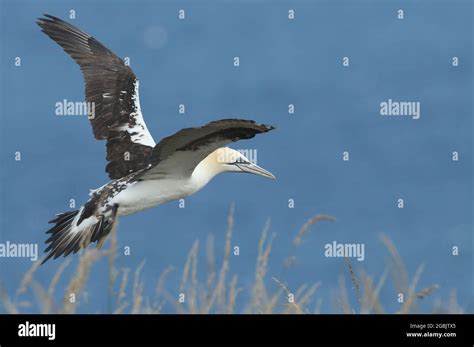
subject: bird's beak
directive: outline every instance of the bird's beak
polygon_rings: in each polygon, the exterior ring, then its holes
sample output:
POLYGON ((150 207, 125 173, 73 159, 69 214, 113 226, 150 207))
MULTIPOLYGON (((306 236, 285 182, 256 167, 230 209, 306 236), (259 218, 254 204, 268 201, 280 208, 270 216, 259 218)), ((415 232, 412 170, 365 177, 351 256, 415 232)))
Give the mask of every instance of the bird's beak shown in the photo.
POLYGON ((247 163, 245 164, 239 164, 238 167, 244 172, 253 174, 258 175, 269 178, 276 179, 276 177, 270 172, 262 168, 255 164, 251 163, 247 163))

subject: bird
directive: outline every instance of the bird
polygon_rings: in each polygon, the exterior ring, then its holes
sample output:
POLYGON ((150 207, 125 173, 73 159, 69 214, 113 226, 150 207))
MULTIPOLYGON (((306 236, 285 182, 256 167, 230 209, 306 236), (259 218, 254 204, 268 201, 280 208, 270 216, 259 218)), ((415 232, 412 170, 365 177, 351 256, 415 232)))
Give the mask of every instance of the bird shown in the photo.
POLYGON ((139 81, 129 65, 93 37, 67 22, 52 15, 45 14, 36 21, 42 31, 60 46, 79 66, 84 79, 86 101, 95 105, 94 117, 89 117, 95 139, 106 141, 106 171, 111 181, 98 188, 90 191, 88 200, 79 209, 58 214, 49 223, 54 225, 45 233, 50 234, 46 241, 45 257, 41 265, 49 259, 76 253, 94 243, 99 249, 117 224, 118 218, 194 194, 209 183, 217 175, 224 172, 249 173, 275 179, 272 173, 253 163, 240 152, 225 146, 235 141, 252 138, 256 135, 274 130, 273 126, 257 123, 252 120, 230 118, 212 121, 200 127, 184 128, 156 143, 145 124, 139 101, 139 81))

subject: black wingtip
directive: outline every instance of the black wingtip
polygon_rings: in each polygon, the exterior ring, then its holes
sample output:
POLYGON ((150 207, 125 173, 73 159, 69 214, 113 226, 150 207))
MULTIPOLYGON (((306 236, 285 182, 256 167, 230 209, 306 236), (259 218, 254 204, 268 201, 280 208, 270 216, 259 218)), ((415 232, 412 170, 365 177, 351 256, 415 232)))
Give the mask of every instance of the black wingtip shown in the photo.
POLYGON ((44 27, 46 24, 50 23, 66 23, 66 24, 68 23, 59 18, 48 14, 43 14, 44 17, 39 17, 36 22, 40 27, 44 27))
POLYGON ((274 126, 266 124, 258 123, 254 123, 261 128, 262 128, 262 132, 268 132, 273 130, 276 129, 274 126))
POLYGON ((36 23, 38 26, 43 27, 44 23, 45 25, 45 20, 42 18, 37 18, 36 23))
POLYGON ((46 14, 44 14, 42 15, 48 19, 43 18, 42 20, 50 20, 63 22, 63 20, 59 18, 52 15, 46 14))
POLYGON ((209 125, 214 126, 218 126, 227 122, 232 122, 241 123, 247 125, 251 125, 251 127, 255 127, 258 128, 258 132, 264 133, 272 130, 276 129, 275 127, 270 125, 259 123, 253 120, 234 118, 227 118, 225 119, 224 119, 213 121, 207 124, 209 127, 209 125))
POLYGON ((44 265, 52 256, 53 254, 51 253, 47 255, 42 261, 40 265, 44 265))

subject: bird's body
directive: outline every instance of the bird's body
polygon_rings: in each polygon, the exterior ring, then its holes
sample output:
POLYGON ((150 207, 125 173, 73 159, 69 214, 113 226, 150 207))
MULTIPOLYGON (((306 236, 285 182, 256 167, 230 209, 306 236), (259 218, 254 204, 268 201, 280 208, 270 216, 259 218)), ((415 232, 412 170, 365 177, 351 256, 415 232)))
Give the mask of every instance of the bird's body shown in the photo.
POLYGON ((211 122, 201 127, 183 129, 156 144, 147 128, 141 111, 139 99, 139 83, 132 70, 117 56, 90 35, 53 16, 46 15, 37 22, 45 33, 62 47, 79 65, 83 73, 86 85, 86 101, 95 105, 95 116, 90 118, 95 139, 107 141, 107 161, 106 171, 111 179, 107 184, 91 192, 89 200, 78 210, 59 214, 50 222, 56 224, 48 231, 51 235, 46 242, 48 255, 43 261, 76 252, 94 241, 100 246, 114 227, 118 217, 130 214, 191 195, 201 189, 215 176, 223 172, 245 172, 273 178, 271 173, 252 163, 239 152, 224 146, 237 140, 253 138, 256 134, 271 131, 273 127, 242 119, 227 119, 211 122))
POLYGON ((175 200, 187 197, 201 188, 191 179, 160 179, 158 180, 136 182, 127 189, 117 195, 111 202, 113 204, 117 204, 119 207, 117 212, 118 216, 130 214, 175 200))
POLYGON ((196 192, 206 185, 208 181, 203 175, 196 174, 188 178, 165 178, 153 180, 138 181, 134 181, 124 190, 119 193, 111 199, 110 204, 117 204, 119 207, 117 213, 118 216, 131 214, 137 212, 178 199, 184 198, 196 192))

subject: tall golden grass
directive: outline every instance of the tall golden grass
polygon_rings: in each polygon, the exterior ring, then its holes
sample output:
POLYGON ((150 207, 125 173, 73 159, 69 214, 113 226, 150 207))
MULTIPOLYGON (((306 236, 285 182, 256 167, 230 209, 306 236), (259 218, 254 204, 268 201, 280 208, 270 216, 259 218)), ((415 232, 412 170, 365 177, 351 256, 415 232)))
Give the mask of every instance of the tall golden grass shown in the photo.
MULTIPOLYGON (((227 220, 227 227, 222 261, 217 266, 214 254, 214 239, 209 237, 206 244, 206 278, 198 278, 198 257, 200 249, 199 239, 193 243, 182 271, 178 294, 172 294, 166 288, 166 279, 169 273, 176 270, 170 267, 164 270, 159 277, 154 292, 150 295, 144 296, 144 282, 140 274, 146 263, 142 262, 134 272, 129 268, 116 269, 117 249, 117 237, 114 229, 111 234, 108 248, 104 250, 92 249, 85 250, 80 256, 78 264, 63 294, 55 294, 56 287, 66 269, 70 264, 70 258, 65 259, 49 283, 44 285, 35 280, 34 276, 39 267, 40 261, 36 262, 24 275, 15 294, 11 296, 0 285, 0 300, 5 311, 12 314, 32 312, 35 305, 41 313, 75 313, 81 303, 79 294, 85 290, 93 264, 103 257, 108 257, 108 287, 110 300, 109 305, 110 311, 117 314, 128 313, 188 313, 192 314, 223 313, 229 314, 236 313, 290 314, 319 313, 323 300, 318 294, 321 283, 302 284, 299 288, 289 288, 282 280, 268 274, 268 265, 272 249, 273 235, 269 235, 270 227, 269 221, 264 225, 258 244, 258 251, 253 284, 244 297, 248 298, 240 310, 236 311, 237 301, 244 289, 240 287, 237 275, 231 275, 231 248, 234 223, 234 207, 230 208, 227 220), (24 299, 28 291, 35 296, 34 302, 24 299), (76 302, 69 301, 71 292, 75 294, 76 302), (174 310, 164 309, 165 304, 171 304, 174 310), (184 303, 179 300, 184 293, 184 303)), ((349 259, 345 258, 347 272, 340 274, 334 313, 421 313, 416 304, 420 300, 427 300, 439 287, 436 283, 424 288, 419 288, 418 283, 425 267, 421 265, 411 280, 397 249, 391 240, 385 235, 381 235, 381 242, 386 247, 388 255, 386 271, 377 279, 373 278, 363 269, 355 269, 349 259), (380 294, 390 273, 394 284, 393 295, 396 299, 398 293, 403 293, 404 301, 397 312, 387 312, 381 301, 380 294), (346 278, 350 279, 350 289, 346 284, 346 278), (357 298, 351 302, 350 297, 357 298)), ((304 237, 312 227, 323 221, 335 221, 334 217, 323 215, 315 215, 306 222, 296 234, 290 247, 291 253, 283 262, 288 269, 296 265, 296 253, 304 237)), ((453 289, 446 303, 434 300, 430 313, 463 313, 453 289)))

